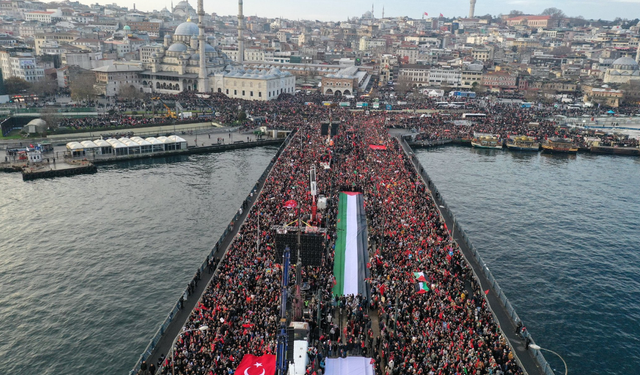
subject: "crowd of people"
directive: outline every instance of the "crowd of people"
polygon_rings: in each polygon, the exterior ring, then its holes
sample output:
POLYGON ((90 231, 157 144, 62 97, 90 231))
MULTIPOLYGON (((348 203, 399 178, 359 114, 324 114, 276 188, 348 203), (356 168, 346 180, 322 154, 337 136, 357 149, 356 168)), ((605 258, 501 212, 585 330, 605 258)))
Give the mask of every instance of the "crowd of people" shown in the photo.
POLYGON ((212 279, 177 340, 172 363, 169 354, 161 365, 162 373, 191 374, 215 375, 232 373, 245 354, 275 354, 279 329, 282 265, 275 253, 275 233, 269 227, 294 221, 299 214, 305 222, 310 220, 312 198, 308 186, 308 170, 315 164, 317 172, 318 192, 329 197, 329 205, 317 222, 328 229, 326 236, 331 250, 327 253, 322 266, 304 266, 301 271, 302 281, 309 285, 309 292, 304 296, 306 307, 312 311, 319 309, 323 318, 319 327, 310 319, 311 331, 308 374, 320 375, 326 358, 340 356, 366 356, 372 359, 378 374, 522 374, 518 366, 458 248, 451 238, 424 186, 397 141, 387 134, 384 115, 374 115, 364 119, 347 112, 335 112, 335 117, 342 122, 338 134, 330 139, 320 134, 319 118, 298 121, 297 112, 290 124, 297 127, 297 132, 280 156, 267 178, 261 193, 234 241, 219 264, 212 279), (336 236, 337 199, 340 190, 361 191, 364 195, 369 231, 370 296, 333 296, 333 246, 336 236), (413 272, 424 272, 429 291, 422 294, 417 293, 413 272), (284 201, 298 201, 297 208, 286 208, 284 201), (322 160, 329 168, 319 167, 322 160), (197 329, 206 325, 208 330, 197 329))
MULTIPOLYGON (((587 125, 615 124, 615 118, 608 114, 606 108, 574 108, 563 105, 536 105, 523 107, 520 102, 506 102, 495 100, 449 98, 444 102, 442 98, 433 99, 421 97, 406 99, 392 108, 405 112, 385 112, 386 126, 414 129, 418 134, 415 141, 430 141, 446 139, 471 139, 475 133, 492 133, 504 138, 515 135, 528 135, 540 141, 553 137, 563 137, 572 139, 574 143, 582 147, 588 147, 588 139, 599 139, 601 144, 635 147, 639 145, 638 140, 624 135, 608 135, 577 127, 562 127, 567 117, 583 118, 587 125), (487 116, 468 119, 463 117, 463 113, 481 113, 487 116), (448 108, 442 104, 456 101, 456 108, 448 108), (430 113, 417 113, 419 109, 430 113)), ((230 98, 221 93, 205 94, 187 92, 177 95, 162 95, 131 101, 117 101, 108 108, 113 109, 97 117, 61 119, 59 127, 78 130, 125 129, 142 126, 212 121, 225 125, 239 126, 242 131, 251 131, 262 126, 269 128, 293 129, 297 123, 320 117, 328 118, 330 114, 340 117, 350 116, 345 109, 338 106, 338 102, 348 101, 351 109, 356 106, 356 100, 362 101, 370 105, 362 111, 369 109, 373 112, 373 99, 349 99, 326 97, 316 93, 283 94, 275 101, 247 101, 230 98), (175 113, 179 107, 195 116, 188 118, 170 118, 166 116, 164 104, 169 104, 175 113)), ((635 109, 626 107, 617 110, 619 114, 634 115, 635 109)), ((385 108, 384 104, 380 104, 380 108, 385 108)))

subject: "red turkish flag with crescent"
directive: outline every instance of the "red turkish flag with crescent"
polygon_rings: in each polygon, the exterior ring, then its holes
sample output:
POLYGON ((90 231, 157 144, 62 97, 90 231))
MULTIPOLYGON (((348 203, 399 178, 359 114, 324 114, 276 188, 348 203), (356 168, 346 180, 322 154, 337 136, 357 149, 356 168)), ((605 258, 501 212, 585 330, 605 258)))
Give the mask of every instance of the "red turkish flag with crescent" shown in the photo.
POLYGON ((246 354, 237 368, 234 373, 234 375, 274 375, 276 368, 276 356, 271 354, 264 355, 259 357, 250 354, 246 354))

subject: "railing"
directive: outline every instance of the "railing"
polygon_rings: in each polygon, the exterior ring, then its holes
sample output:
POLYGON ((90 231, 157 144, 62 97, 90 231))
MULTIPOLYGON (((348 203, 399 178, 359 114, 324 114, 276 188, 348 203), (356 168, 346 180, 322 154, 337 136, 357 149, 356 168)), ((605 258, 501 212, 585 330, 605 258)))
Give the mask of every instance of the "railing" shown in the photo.
MULTIPOLYGON (((296 132, 292 131, 288 136, 283 143, 272 160, 249 193, 247 197, 242 203, 240 207, 219 239, 208 255, 206 259, 198 269, 200 275, 208 266, 208 262, 218 250, 226 238, 233 230, 237 220, 242 214, 256 194, 261 183, 265 181, 275 163, 296 132)), ((135 375, 140 368, 142 362, 146 360, 151 354, 168 327, 172 322, 176 314, 182 307, 183 300, 186 300, 189 296, 189 288, 187 287, 182 294, 152 338, 129 374, 135 375)), ((222 257, 218 264, 222 261, 222 257)), ((193 282, 196 276, 194 276, 193 282)))
MULTIPOLYGON (((451 236, 455 239, 456 234, 462 239, 475 258, 476 262, 481 266, 483 275, 489 282, 493 291, 494 291, 504 306, 513 323, 517 326, 521 320, 504 292, 491 272, 479 253, 473 245, 465 232, 459 224, 453 213, 449 208, 444 199, 431 179, 414 154, 410 154, 410 158, 413 163, 416 170, 421 176, 429 189, 431 190, 431 194, 442 215, 449 219, 453 224, 453 228, 451 228, 451 236)), ((546 375, 555 375, 550 366, 540 351, 531 349, 537 362, 546 375)), ((524 368, 509 340, 506 340, 521 368, 524 368)), ((523 339, 529 338, 531 343, 535 343, 529 332, 525 330, 522 334, 523 339)), ((471 266, 474 277, 480 286, 482 281, 479 276, 471 266)), ((504 337, 507 337, 501 325, 497 325, 502 332, 504 337)), ((488 309, 493 313, 495 321, 498 321, 492 309, 488 309)), ((404 139, 400 140, 404 145, 408 146, 404 139)), ((487 299, 486 295, 482 293, 485 299, 487 299)))

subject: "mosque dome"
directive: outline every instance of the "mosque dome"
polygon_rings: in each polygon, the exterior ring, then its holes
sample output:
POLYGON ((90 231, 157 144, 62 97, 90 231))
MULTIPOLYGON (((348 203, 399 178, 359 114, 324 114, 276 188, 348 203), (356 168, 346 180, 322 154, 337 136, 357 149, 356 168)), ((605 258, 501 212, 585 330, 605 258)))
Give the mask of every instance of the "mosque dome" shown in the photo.
POLYGON ((168 48, 168 52, 185 52, 187 51, 187 47, 185 44, 181 43, 174 43, 168 48))
POLYGON ((612 69, 629 70, 638 70, 639 68, 638 63, 633 59, 629 57, 624 57, 616 59, 612 64, 612 69))
POLYGON ((177 27, 174 33, 174 36, 196 36, 199 34, 199 30, 197 25, 193 22, 187 21, 177 26, 177 27))
POLYGON ((123 28, 124 31, 129 31, 132 29, 127 25, 126 24, 123 28))
POLYGON ((182 0, 184 1, 180 1, 174 8, 174 11, 179 10, 192 10, 194 9, 186 0, 182 0))

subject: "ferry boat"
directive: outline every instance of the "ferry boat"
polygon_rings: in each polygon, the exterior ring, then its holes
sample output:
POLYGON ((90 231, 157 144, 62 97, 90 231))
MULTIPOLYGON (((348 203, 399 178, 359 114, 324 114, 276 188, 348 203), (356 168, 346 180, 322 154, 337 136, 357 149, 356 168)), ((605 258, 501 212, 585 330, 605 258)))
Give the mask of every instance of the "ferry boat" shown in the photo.
POLYGON ((560 153, 577 154, 578 150, 578 146, 575 145, 570 139, 562 138, 550 138, 542 144, 542 148, 543 152, 560 153))
POLYGON ((503 145, 501 140, 497 136, 493 134, 481 133, 474 133, 474 137, 471 141, 472 148, 473 147, 487 149, 502 149, 503 145))
POLYGON ((539 151, 540 143, 535 141, 534 137, 525 136, 521 136, 509 137, 507 140, 506 145, 509 150, 522 151, 539 151))
POLYGON ((608 154, 625 155, 640 156, 640 147, 634 147, 623 144, 602 145, 597 141, 590 144, 590 152, 597 154, 608 154))

